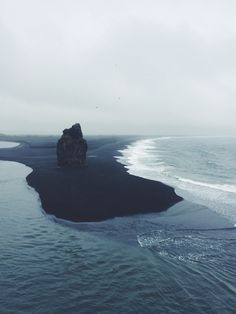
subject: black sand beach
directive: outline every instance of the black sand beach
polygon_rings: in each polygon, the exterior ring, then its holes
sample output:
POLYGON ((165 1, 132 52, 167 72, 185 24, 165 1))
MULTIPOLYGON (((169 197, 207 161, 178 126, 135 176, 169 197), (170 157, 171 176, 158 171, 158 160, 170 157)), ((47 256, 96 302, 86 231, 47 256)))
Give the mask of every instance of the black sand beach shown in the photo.
POLYGON ((42 206, 46 213, 54 215, 57 217, 77 222, 103 220, 120 216, 126 216, 140 213, 157 212, 165 210, 183 199, 175 194, 174 189, 159 182, 145 179, 130 175, 124 167, 115 160, 114 156, 119 155, 118 151, 137 138, 131 137, 87 137, 88 144, 89 148, 88 152, 87 165, 83 168, 58 168, 56 158, 56 137, 24 136, 26 137, 6 137, 0 138, 0 140, 10 140, 20 142, 20 146, 9 149, 0 149, 0 159, 19 162, 31 167, 33 171, 27 178, 28 184, 34 188, 39 194, 41 200, 42 206))

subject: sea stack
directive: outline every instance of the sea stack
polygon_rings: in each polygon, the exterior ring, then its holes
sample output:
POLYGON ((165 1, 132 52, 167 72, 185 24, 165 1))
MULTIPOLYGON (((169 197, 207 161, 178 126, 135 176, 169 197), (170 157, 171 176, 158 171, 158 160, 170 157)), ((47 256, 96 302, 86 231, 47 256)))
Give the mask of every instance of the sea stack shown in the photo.
POLYGON ((85 165, 86 161, 87 143, 85 139, 83 138, 83 134, 79 123, 75 123, 71 128, 63 130, 63 134, 59 140, 57 144, 57 161, 59 166, 61 167, 65 167, 67 166, 72 167, 76 167, 85 165))

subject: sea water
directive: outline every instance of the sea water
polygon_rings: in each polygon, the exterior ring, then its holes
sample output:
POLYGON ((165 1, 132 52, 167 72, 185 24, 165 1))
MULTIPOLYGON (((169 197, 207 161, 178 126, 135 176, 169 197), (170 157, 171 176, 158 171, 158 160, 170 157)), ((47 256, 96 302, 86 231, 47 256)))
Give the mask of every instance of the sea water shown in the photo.
POLYGON ((213 210, 227 217, 236 223, 236 137, 227 138, 223 137, 164 137, 144 140, 135 142, 122 151, 123 157, 118 159, 124 163, 129 170, 129 173, 150 179, 161 181, 175 187, 177 192, 185 198, 200 204, 208 206, 213 210))
POLYGON ((174 186, 180 195, 185 196, 186 200, 172 207, 166 212, 120 218, 94 223, 71 223, 48 216, 43 212, 37 193, 27 185, 25 177, 33 170, 19 163, 0 161, 0 313, 129 313, 235 313, 236 289, 236 267, 235 191, 235 166, 234 162, 235 150, 235 139, 195 138, 156 138, 134 142, 122 151, 117 161, 124 163, 130 173, 155 180, 159 180, 174 186))

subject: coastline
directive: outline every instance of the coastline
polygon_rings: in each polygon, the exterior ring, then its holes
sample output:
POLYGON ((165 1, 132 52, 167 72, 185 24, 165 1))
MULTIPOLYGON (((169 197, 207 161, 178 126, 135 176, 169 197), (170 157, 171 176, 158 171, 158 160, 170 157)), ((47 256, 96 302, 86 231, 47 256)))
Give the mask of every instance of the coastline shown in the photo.
MULTIPOLYGON (((128 144, 138 139, 137 137, 114 136, 108 137, 87 137, 89 149, 88 151, 87 166, 83 168, 61 168, 57 167, 55 150, 57 137, 32 137, 14 137, 14 141, 18 141, 22 145, 9 149, 0 149, 0 159, 19 162, 31 167, 33 171, 26 178, 29 185, 35 189, 39 194, 43 209, 48 214, 64 219, 75 222, 98 221, 109 219, 116 217, 127 216, 137 214, 163 211, 174 205, 182 200, 175 192, 173 188, 159 182, 141 178, 128 173, 124 165, 118 163, 114 157, 128 144)), ((12 140, 7 138, 3 140, 12 140)))

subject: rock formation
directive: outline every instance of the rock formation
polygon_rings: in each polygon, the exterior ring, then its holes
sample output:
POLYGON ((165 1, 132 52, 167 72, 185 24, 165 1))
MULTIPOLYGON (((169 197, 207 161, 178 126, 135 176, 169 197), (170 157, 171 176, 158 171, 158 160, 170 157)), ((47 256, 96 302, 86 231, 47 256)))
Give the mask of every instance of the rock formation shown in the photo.
POLYGON ((57 157, 58 165, 62 167, 65 166, 71 166, 73 167, 80 166, 84 165, 86 161, 87 143, 83 136, 80 124, 78 123, 77 123, 70 128, 63 131, 63 135, 62 135, 57 144, 57 157))

